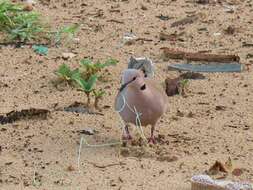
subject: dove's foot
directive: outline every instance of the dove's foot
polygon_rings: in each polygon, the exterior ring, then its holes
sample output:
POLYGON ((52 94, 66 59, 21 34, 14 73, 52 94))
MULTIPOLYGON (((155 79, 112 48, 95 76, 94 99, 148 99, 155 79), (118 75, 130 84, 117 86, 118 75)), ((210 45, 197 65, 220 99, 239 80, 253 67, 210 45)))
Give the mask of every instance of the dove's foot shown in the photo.
POLYGON ((156 144, 157 143, 155 137, 154 136, 150 136, 152 137, 148 138, 148 143, 151 144, 156 144))
POLYGON ((127 124, 125 127, 125 133, 123 133, 123 135, 122 139, 126 141, 132 140, 133 139, 131 135, 130 134, 129 129, 127 124))
POLYGON ((129 134, 125 134, 127 135, 123 135, 122 138, 124 141, 128 141, 133 139, 131 135, 129 134))

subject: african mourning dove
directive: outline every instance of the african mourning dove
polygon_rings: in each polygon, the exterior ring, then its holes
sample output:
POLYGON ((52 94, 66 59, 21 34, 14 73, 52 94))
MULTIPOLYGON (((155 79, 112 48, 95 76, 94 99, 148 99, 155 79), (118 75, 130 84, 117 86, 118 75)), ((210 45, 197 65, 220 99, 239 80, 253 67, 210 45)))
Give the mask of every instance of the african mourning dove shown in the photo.
MULTIPOLYGON (((163 115, 166 110, 167 106, 167 97, 164 91, 158 88, 150 78, 144 77, 144 73, 142 71, 134 69, 126 69, 123 73, 122 81, 122 85, 116 98, 115 104, 115 108, 119 113, 121 117, 125 123, 131 123, 136 124, 136 115, 135 110, 140 114, 139 119, 140 117, 141 125, 144 126, 151 125, 151 137, 149 138, 149 142, 155 143, 154 132, 155 126, 159 118, 163 115)), ((131 137, 127 126, 126 124, 125 130, 125 134, 124 138, 131 139, 131 137)))

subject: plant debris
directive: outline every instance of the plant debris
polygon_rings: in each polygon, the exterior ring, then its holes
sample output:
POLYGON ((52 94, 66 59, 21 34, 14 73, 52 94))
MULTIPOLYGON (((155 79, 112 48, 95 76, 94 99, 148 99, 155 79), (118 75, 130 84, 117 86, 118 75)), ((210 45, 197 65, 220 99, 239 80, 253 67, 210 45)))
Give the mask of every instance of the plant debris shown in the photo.
POLYGON ((155 16, 161 20, 166 21, 173 18, 170 18, 172 17, 167 16, 160 14, 162 15, 157 16, 155 16))
POLYGON ((196 3, 205 5, 210 3, 210 1, 208 0, 197 0, 196 3))
POLYGON ((176 33, 169 34, 162 32, 160 32, 159 35, 159 39, 163 41, 167 41, 165 40, 170 41, 175 41, 179 40, 180 41, 184 41, 184 40, 178 37, 182 36, 185 32, 182 32, 178 34, 176 33))
POLYGON ((225 33, 229 35, 233 35, 235 33, 236 29, 234 26, 228 26, 224 31, 225 33))
POLYGON ((3 124, 12 123, 19 120, 26 119, 36 119, 34 118, 46 119, 48 114, 50 113, 50 111, 45 109, 29 108, 31 109, 24 109, 20 111, 12 111, 8 113, 5 115, 0 115, 0 123, 3 124))
POLYGON ((180 77, 183 79, 205 79, 205 76, 203 74, 194 72, 188 72, 180 74, 180 77))
POLYGON ((78 131, 80 134, 89 135, 93 135, 97 133, 98 133, 98 131, 94 129, 90 128, 88 128, 78 131))
POLYGON ((87 163, 91 164, 95 167, 102 169, 109 167, 116 166, 122 166, 127 164, 123 162, 116 163, 113 163, 105 165, 100 165, 96 163, 91 162, 86 160, 87 163))
POLYGON ((225 167, 220 161, 217 161, 213 164, 215 165, 212 165, 206 173, 209 175, 217 175, 219 172, 228 173, 228 171, 225 167))
POLYGON ((170 162, 174 162, 178 160, 178 157, 171 155, 162 155, 157 157, 157 161, 161 161, 161 162, 165 161, 170 162))
POLYGON ((204 61, 208 62, 225 63, 233 63, 238 62, 240 61, 240 57, 237 55, 228 55, 214 54, 210 54, 198 52, 195 53, 191 52, 187 52, 175 49, 165 47, 160 48, 163 50, 163 57, 166 61, 168 58, 175 59, 183 59, 189 61, 204 61))
POLYGON ((79 113, 86 114, 105 115, 99 112, 96 112, 92 110, 88 107, 82 103, 78 102, 74 102, 74 103, 68 106, 63 108, 64 111, 69 112, 79 113))
POLYGON ((183 71, 200 72, 241 72, 243 69, 243 65, 238 63, 213 63, 211 64, 170 64, 168 67, 169 70, 178 70, 183 71))
POLYGON ((190 16, 182 19, 171 24, 171 27, 177 27, 181 25, 191 24, 198 19, 198 16, 196 15, 192 15, 194 16, 190 16))
POLYGON ((67 167, 67 171, 71 172, 77 170, 74 168, 75 167, 71 165, 67 167))
POLYGON ((226 110, 226 106, 223 106, 219 105, 215 107, 215 110, 219 111, 223 111, 226 110))

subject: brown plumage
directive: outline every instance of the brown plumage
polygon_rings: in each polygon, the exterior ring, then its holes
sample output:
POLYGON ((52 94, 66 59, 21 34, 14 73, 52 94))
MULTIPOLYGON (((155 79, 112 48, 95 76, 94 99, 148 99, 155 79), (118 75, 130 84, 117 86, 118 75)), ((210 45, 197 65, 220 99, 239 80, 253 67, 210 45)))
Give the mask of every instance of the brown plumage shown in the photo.
MULTIPOLYGON (((157 87, 155 83, 149 78, 145 78, 143 73, 141 71, 133 69, 126 69, 123 74, 122 86, 116 98, 115 104, 115 108, 118 112, 120 110, 119 114, 126 123, 131 123, 136 124, 136 115, 134 112, 134 108, 136 108, 137 112, 141 114, 140 117, 141 125, 144 126, 151 125, 151 136, 149 141, 154 143, 155 141, 154 136, 154 132, 155 126, 160 117, 165 113, 167 106, 167 97, 164 91, 157 87), (122 97, 124 96, 126 103, 125 105, 122 97)), ((131 138, 127 126, 126 129, 126 136, 128 139, 131 138)))

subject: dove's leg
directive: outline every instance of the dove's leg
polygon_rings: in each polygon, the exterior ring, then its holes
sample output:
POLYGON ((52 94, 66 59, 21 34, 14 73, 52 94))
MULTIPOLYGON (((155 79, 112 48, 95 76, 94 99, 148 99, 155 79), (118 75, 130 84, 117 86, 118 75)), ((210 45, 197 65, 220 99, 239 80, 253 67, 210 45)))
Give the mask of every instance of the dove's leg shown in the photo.
POLYGON ((151 135, 149 139, 148 140, 149 143, 156 144, 156 139, 155 141, 154 133, 155 125, 152 125, 151 128, 151 135))
POLYGON ((132 135, 131 137, 129 130, 128 125, 127 123, 125 126, 125 128, 123 136, 123 140, 131 140, 132 139, 132 135))

